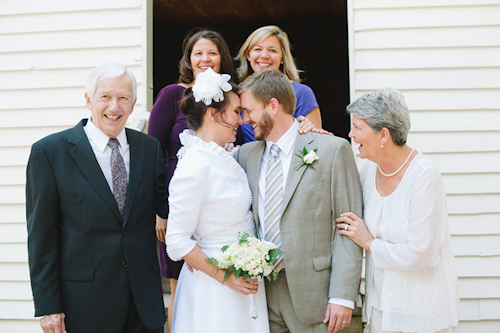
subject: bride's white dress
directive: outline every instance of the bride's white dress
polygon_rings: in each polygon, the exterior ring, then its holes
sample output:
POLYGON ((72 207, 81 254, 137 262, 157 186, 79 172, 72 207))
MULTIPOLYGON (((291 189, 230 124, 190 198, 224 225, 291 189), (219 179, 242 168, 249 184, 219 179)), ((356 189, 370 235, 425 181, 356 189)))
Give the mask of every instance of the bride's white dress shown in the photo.
MULTIPOLYGON (((196 243, 208 257, 219 258, 223 246, 237 241, 239 231, 255 235, 255 225, 250 211, 251 195, 246 174, 229 153, 213 142, 207 143, 195 136, 193 131, 187 130, 180 135, 181 142, 184 146, 179 152, 179 161, 170 185, 169 205, 170 209, 167 231, 167 253, 174 260, 179 260, 193 249, 196 243), (190 239, 193 234, 196 240, 190 239)), ((213 278, 200 271, 191 272, 184 266, 179 277, 174 304, 172 333, 239 331, 237 332, 269 332, 268 318, 264 283, 260 281, 256 299, 259 317, 255 319, 250 318, 249 296, 241 294, 220 283, 213 278)))

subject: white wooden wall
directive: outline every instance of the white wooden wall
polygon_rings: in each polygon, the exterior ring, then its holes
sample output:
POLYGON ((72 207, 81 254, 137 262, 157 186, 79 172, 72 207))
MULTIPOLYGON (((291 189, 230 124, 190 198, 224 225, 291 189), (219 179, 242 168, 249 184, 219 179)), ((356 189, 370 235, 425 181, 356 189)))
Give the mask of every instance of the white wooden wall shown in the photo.
POLYGON ((151 65, 151 40, 152 0, 0 0, 0 319, 0 332, 41 332, 38 320, 33 318, 34 311, 29 280, 27 258, 25 204, 25 170, 31 144, 48 134, 74 126, 80 119, 91 115, 85 106, 84 89, 87 76, 95 66, 108 62, 121 62, 133 71, 138 81, 138 100, 134 113, 139 113, 151 105, 151 65))
POLYGON ((461 299, 460 333, 500 332, 500 0, 349 0, 349 21, 351 100, 383 87, 395 87, 403 92, 411 112, 412 125, 408 143, 437 162, 442 172, 447 196, 450 223, 459 277, 459 295, 461 299))

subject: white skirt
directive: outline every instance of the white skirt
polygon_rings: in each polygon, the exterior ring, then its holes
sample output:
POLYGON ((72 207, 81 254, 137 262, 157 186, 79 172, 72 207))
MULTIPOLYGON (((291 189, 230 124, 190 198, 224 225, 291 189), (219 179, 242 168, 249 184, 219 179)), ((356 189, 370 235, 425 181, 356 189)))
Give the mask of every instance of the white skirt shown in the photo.
POLYGON ((250 315, 249 296, 239 293, 220 283, 213 278, 200 271, 190 272, 184 264, 179 277, 174 303, 172 333, 219 333, 225 331, 236 331, 242 333, 269 333, 268 315, 264 281, 260 281, 257 294, 255 294, 258 314, 258 319, 253 319, 250 315))
MULTIPOLYGON (((370 323, 367 327, 367 332, 370 333, 421 333, 419 332, 411 332, 391 331, 387 331, 382 329, 382 312, 373 307, 372 306, 372 311, 371 316, 370 323)), ((456 333, 458 328, 454 327, 450 327, 445 329, 433 332, 431 333, 456 333)))

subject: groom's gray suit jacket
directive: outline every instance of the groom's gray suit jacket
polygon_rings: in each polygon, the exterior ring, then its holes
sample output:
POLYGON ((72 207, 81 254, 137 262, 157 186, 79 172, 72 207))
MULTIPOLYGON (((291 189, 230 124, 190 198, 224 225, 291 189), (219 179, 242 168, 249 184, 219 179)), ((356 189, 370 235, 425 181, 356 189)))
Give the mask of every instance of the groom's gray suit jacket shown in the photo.
MULTIPOLYGON (((351 147, 345 139, 310 132, 303 135, 297 134, 283 199, 283 210, 280 226, 286 273, 293 305, 299 320, 305 324, 315 324, 323 321, 327 306, 328 298, 339 298, 356 301, 361 271, 362 249, 347 237, 339 235, 334 220, 344 212, 352 212, 362 217, 362 195, 358 171, 355 164, 351 147), (302 160, 294 154, 301 152, 305 146, 308 152, 317 148, 318 160, 313 163, 315 170, 305 164, 296 171, 302 160)), ((253 211, 258 231, 260 221, 258 215, 258 184, 261 160, 265 149, 265 141, 256 141, 242 146, 236 153, 236 158, 247 174, 253 197, 253 211)))

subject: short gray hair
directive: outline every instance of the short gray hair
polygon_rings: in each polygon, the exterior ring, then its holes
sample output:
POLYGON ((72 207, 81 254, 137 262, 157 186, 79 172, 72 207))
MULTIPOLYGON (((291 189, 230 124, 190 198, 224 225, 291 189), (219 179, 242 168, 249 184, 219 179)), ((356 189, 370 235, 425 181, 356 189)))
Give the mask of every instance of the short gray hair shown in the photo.
POLYGON ((366 121, 367 123, 374 131, 378 132, 384 127, 388 129, 395 145, 402 146, 406 143, 411 124, 409 111, 402 93, 396 89, 392 88, 383 88, 379 90, 362 96, 347 106, 346 110, 350 114, 366 121))
POLYGON ((132 72, 127 68, 123 65, 119 63, 106 63, 98 66, 92 70, 87 79, 86 88, 86 92, 89 98, 93 97, 97 87, 97 83, 100 78, 104 79, 118 77, 123 75, 127 75, 131 80, 132 86, 133 101, 135 101, 137 97, 137 83, 135 78, 132 72))

